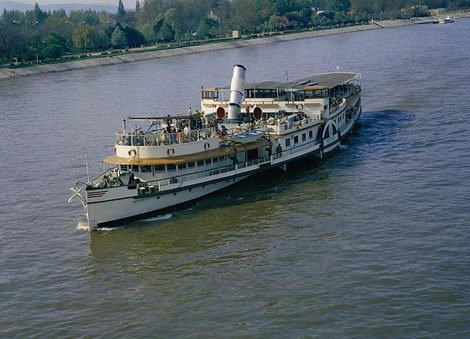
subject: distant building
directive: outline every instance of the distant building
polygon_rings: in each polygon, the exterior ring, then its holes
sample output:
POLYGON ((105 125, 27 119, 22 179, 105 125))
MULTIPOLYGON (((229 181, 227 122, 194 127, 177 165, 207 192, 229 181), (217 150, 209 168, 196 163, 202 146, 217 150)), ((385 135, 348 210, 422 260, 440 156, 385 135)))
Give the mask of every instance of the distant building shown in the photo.
POLYGON ((219 19, 217 15, 211 10, 210 10, 209 14, 206 16, 210 19, 217 21, 219 21, 219 19))

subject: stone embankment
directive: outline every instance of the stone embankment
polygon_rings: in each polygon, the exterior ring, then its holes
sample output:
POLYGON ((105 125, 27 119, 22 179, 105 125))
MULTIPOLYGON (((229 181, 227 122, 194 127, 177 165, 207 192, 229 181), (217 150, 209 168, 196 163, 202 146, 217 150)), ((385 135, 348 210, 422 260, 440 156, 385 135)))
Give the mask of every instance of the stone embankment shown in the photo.
MULTIPOLYGON (((265 44, 276 42, 316 37, 384 28, 389 28, 421 23, 433 22, 434 17, 429 18, 417 18, 402 20, 387 20, 376 22, 366 25, 342 27, 319 31, 308 31, 290 34, 270 35, 253 39, 237 40, 170 49, 154 51, 145 51, 145 48, 138 51, 120 55, 73 61, 55 64, 47 64, 21 68, 12 69, 6 68, 0 69, 0 80, 10 79, 9 78, 29 76, 53 72, 58 72, 108 65, 134 62, 197 53, 265 44)), ((453 14, 456 19, 470 17, 470 13, 455 13, 453 14)))

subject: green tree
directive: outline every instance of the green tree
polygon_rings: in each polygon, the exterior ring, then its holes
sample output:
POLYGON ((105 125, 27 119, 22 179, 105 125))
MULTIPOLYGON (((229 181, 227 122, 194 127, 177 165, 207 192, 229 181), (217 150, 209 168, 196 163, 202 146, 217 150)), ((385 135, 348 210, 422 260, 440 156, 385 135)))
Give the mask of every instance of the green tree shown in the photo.
POLYGON ((23 27, 13 23, 12 16, 10 12, 5 15, 5 12, 0 23, 0 50, 5 58, 9 59, 15 57, 19 57, 26 43, 26 36, 22 28, 23 27))
POLYGON ((66 39, 62 36, 55 32, 51 32, 46 40, 45 45, 44 52, 43 50, 44 57, 49 58, 59 58, 64 55, 64 54, 67 50, 67 43, 66 39))
POLYGON ((197 30, 197 38, 200 39, 210 38, 214 37, 213 29, 217 27, 219 23, 215 20, 210 18, 203 18, 200 23, 197 30))
POLYGON ((73 46, 78 49, 87 50, 91 50, 96 49, 99 45, 98 40, 98 36, 97 32, 95 28, 89 25, 85 24, 80 24, 77 28, 73 30, 72 34, 73 46))
POLYGON ((27 34, 27 35, 24 41, 21 51, 19 51, 20 58, 24 61, 39 61, 39 59, 43 59, 43 54, 44 44, 40 33, 36 32, 31 32, 27 34))
POLYGON ((126 14, 126 10, 125 12, 124 6, 122 2, 122 0, 119 0, 118 5, 117 16, 117 20, 120 22, 124 21, 126 14))
POLYGON ((170 8, 165 12, 164 17, 164 22, 170 29, 162 27, 163 33, 160 37, 163 41, 180 40, 186 30, 185 19, 183 15, 183 11, 180 11, 175 8, 170 8), (169 40, 168 40, 171 35, 174 36, 169 40))
POLYGON ((154 23, 150 22, 147 22, 141 29, 141 31, 145 38, 149 43, 154 43, 158 41, 156 30, 155 32, 155 27, 154 23))
POLYGON ((111 45, 116 48, 124 48, 127 46, 128 42, 126 36, 126 35, 122 29, 121 30, 120 26, 116 26, 116 27, 111 37, 111 45))
POLYGON ((232 4, 233 8, 233 19, 236 24, 243 30, 245 30, 249 32, 253 32, 256 26, 262 22, 263 20, 259 17, 255 3, 251 0, 234 0, 232 4))
POLYGON ((139 31, 129 26, 123 26, 122 29, 126 37, 128 47, 139 47, 146 44, 146 40, 142 33, 139 31))
POLYGON ((169 6, 165 0, 146 0, 143 5, 142 12, 139 16, 139 25, 143 25, 146 23, 153 22, 159 18, 161 18, 169 6))
POLYGON ((164 42, 169 42, 174 41, 175 35, 175 33, 170 25, 165 21, 159 30, 159 31, 157 35, 159 41, 164 42))
POLYGON ((35 5, 33 12, 33 22, 36 23, 41 23, 47 19, 48 15, 48 13, 44 11, 41 10, 37 2, 35 5))

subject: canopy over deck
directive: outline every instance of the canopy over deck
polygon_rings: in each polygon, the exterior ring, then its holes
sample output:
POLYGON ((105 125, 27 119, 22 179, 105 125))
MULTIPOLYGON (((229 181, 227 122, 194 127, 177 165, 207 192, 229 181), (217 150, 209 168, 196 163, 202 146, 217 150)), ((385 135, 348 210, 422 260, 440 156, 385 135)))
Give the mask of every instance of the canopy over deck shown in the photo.
MULTIPOLYGON (((247 83, 244 85, 244 89, 270 89, 274 90, 279 89, 290 89, 305 90, 306 87, 310 87, 312 86, 331 89, 359 77, 359 73, 347 72, 334 72, 332 73, 326 73, 307 76, 296 80, 285 82, 280 82, 268 81, 257 83, 247 83)), ((221 87, 216 89, 227 89, 230 87, 221 87)))

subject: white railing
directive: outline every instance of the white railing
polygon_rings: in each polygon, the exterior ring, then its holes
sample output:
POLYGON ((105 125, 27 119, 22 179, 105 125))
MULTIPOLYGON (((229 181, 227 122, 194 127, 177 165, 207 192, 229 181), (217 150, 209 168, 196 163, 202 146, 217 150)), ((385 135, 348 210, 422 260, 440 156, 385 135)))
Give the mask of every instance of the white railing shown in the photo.
POLYGON ((285 119, 282 121, 277 120, 274 125, 267 125, 269 133, 280 134, 287 134, 292 132, 292 131, 314 125, 320 122, 320 118, 318 117, 313 118, 307 117, 305 119, 292 121, 285 119))
POLYGON ((336 113, 344 108, 346 104, 346 99, 342 99, 341 103, 338 105, 332 108, 330 108, 329 115, 331 115, 336 114, 336 113))
POLYGON ((273 160, 278 159, 284 157, 289 157, 296 154, 301 153, 306 150, 308 150, 315 146, 320 144, 322 142, 318 140, 314 140, 305 144, 281 151, 281 152, 276 153, 272 156, 273 160))
POLYGON ((207 128, 192 130, 185 133, 184 131, 173 133, 169 133, 165 130, 161 130, 154 132, 145 133, 141 132, 126 132, 122 130, 116 132, 116 144, 120 145, 135 146, 155 146, 179 144, 208 139, 217 135, 217 131, 215 127, 207 128))

